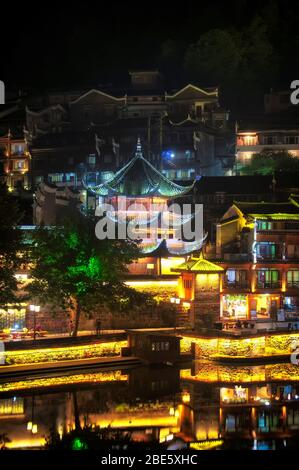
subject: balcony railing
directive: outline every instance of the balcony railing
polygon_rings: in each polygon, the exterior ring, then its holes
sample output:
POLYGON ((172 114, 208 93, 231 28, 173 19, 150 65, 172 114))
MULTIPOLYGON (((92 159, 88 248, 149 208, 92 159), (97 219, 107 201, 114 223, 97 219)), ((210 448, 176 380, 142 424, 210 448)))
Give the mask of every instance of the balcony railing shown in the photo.
POLYGON ((246 280, 242 281, 234 281, 236 282, 225 281, 224 286, 226 288, 238 289, 245 288, 249 288, 249 282, 246 280))
POLYGON ((298 232, 299 230, 299 229, 297 226, 291 227, 284 227, 276 228, 278 227, 264 228, 257 228, 257 234, 261 235, 266 234, 268 233, 266 232, 274 232, 273 234, 277 235, 281 232, 282 233, 294 232, 298 232))
POLYGON ((253 258, 252 257, 250 254, 246 253, 224 253, 223 255, 223 259, 227 261, 249 261, 253 258))
POLYGON ((291 282, 288 282, 287 284, 287 288, 299 288, 299 281, 295 281, 291 282))
POLYGON ((257 254, 257 260, 268 260, 266 261, 273 260, 281 260, 282 258, 282 254, 280 253, 277 253, 273 254, 257 254))
POLYGON ((284 255, 280 252, 273 255, 264 255, 257 254, 257 260, 258 262, 267 261, 298 261, 299 259, 299 255, 294 255, 290 256, 287 254, 284 255))
POLYGON ((279 289, 281 286, 281 281, 258 281, 257 284, 257 288, 266 289, 279 289))

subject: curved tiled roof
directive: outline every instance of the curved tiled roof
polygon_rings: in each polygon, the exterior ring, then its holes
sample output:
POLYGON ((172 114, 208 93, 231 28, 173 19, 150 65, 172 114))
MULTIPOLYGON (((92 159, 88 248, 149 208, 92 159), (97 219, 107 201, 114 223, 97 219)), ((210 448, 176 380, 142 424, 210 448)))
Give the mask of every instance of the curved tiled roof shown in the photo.
POLYGON ((168 179, 147 160, 143 157, 140 142, 138 138, 137 148, 134 157, 109 180, 95 187, 89 187, 85 185, 90 191, 101 196, 116 195, 123 195, 128 197, 132 197, 154 195, 159 195, 169 197, 179 196, 188 193, 193 187, 194 183, 189 186, 182 186, 175 183, 168 179))
POLYGON ((263 219, 261 218, 270 219, 282 220, 291 219, 298 220, 299 216, 299 208, 295 201, 291 198, 286 202, 245 202, 238 202, 234 201, 234 206, 246 217, 256 218, 263 219))
POLYGON ((199 257, 191 256, 187 261, 175 268, 176 271, 187 271, 199 273, 220 273, 224 271, 222 267, 215 264, 203 258, 202 251, 199 257))

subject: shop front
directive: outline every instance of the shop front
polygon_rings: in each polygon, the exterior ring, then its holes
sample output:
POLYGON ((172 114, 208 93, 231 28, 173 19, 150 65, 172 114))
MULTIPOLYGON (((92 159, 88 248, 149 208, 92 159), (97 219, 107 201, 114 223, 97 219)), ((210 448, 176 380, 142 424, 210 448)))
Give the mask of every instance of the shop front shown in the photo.
POLYGON ((227 294, 222 296, 222 315, 223 319, 229 319, 233 320, 246 319, 248 318, 247 294, 227 294))
POLYGON ((280 298, 278 295, 264 294, 226 294, 222 296, 222 319, 240 320, 248 319, 252 320, 259 319, 277 319, 277 315, 280 308, 280 298))
POLYGON ((257 295, 250 295, 248 305, 249 303, 249 319, 270 319, 277 320, 277 316, 280 305, 280 298, 278 295, 264 294, 257 295))
POLYGON ((283 307, 284 313, 286 320, 298 319, 299 317, 299 296, 288 296, 286 295, 283 300, 283 307))

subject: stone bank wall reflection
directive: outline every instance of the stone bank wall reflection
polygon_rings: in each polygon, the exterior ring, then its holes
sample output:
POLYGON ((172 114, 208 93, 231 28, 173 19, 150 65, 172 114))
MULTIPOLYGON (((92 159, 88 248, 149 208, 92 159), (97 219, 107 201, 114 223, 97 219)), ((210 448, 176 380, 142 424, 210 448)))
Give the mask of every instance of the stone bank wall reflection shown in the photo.
MULTIPOLYGON (((219 448, 235 448, 242 445, 250 449, 286 445, 293 439, 299 439, 299 380, 269 381, 264 380, 269 376, 275 376, 272 369, 267 366, 230 368, 211 364, 204 364, 204 371, 198 364, 191 369, 180 370, 174 367, 154 368, 138 368, 126 371, 119 375, 120 380, 107 381, 70 384, 50 389, 43 389, 31 391, 21 390, 16 397, 11 391, 0 395, 0 433, 5 435, 12 441, 7 443, 7 448, 37 448, 44 445, 46 436, 54 429, 61 435, 85 424, 92 426, 108 427, 123 432, 129 432, 134 441, 168 440, 173 436, 189 443, 198 443, 205 448, 212 448, 216 443, 219 448), (33 423, 37 427, 33 433, 33 423), (263 377, 260 381, 252 380, 263 377)), ((291 377, 295 378, 295 370, 291 369, 291 377)))
MULTIPOLYGON (((274 447, 280 444, 287 446, 290 439, 299 439, 299 382, 288 383, 284 382, 274 382, 246 383, 254 377, 266 377, 271 371, 268 366, 250 367, 231 368, 210 364, 210 369, 206 363, 204 367, 205 375, 200 365, 192 370, 181 371, 182 385, 191 395, 189 406, 191 411, 183 412, 189 420, 188 430, 182 428, 186 439, 196 441, 211 441, 220 438, 224 443, 223 448, 240 446, 239 440, 247 444, 248 448, 274 447), (216 377, 222 379, 217 382, 216 377)), ((294 377, 293 368, 290 375, 294 377)), ((280 368, 285 367, 281 363, 280 368)))
POLYGON ((47 389, 34 390, 34 394, 24 390, 19 392, 23 397, 12 397, 10 392, 5 393, 5 398, 0 399, 0 433, 4 433, 12 441, 7 443, 7 448, 35 448, 45 444, 45 438, 53 428, 61 435, 79 426, 89 425, 103 428, 108 427, 125 431, 130 431, 134 440, 153 440, 164 441, 168 435, 179 432, 180 374, 178 369, 166 367, 162 369, 157 368, 149 369, 138 368, 122 374, 119 381, 107 382, 64 385, 51 392, 47 389), (14 399, 23 402, 17 413, 8 415, 8 410, 12 410, 14 399), (37 428, 34 434, 28 428, 28 423, 33 422, 33 414, 37 428), (1 414, 1 401, 3 412, 1 414))

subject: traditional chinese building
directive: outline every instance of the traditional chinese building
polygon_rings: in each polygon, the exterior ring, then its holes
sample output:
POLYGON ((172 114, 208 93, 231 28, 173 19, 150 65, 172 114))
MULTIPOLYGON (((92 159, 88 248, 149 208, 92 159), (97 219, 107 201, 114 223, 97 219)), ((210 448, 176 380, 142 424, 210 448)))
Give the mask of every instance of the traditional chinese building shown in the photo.
POLYGON ((297 107, 293 105, 290 100, 290 90, 286 91, 275 92, 271 90, 271 92, 264 95, 264 114, 249 117, 244 116, 236 125, 236 157, 234 169, 236 175, 244 167, 250 164, 254 154, 262 154, 267 155, 267 153, 287 152, 295 157, 299 157, 299 115, 297 107))
POLYGON ((31 185, 31 180, 29 174, 31 167, 31 157, 26 136, 22 135, 16 136, 12 134, 9 129, 8 133, 0 138, 0 158, 3 165, 4 178, 10 191, 13 191, 19 187, 29 189, 31 185))
POLYGON ((190 223, 194 216, 193 212, 182 215, 169 211, 169 204, 178 200, 182 197, 192 193, 194 185, 182 186, 170 180, 158 170, 143 156, 139 139, 134 157, 108 181, 95 186, 86 185, 86 209, 94 211, 96 206, 100 207, 102 203, 110 204, 113 209, 105 214, 113 224, 124 225, 131 221, 137 221, 139 226, 135 229, 136 239, 141 240, 142 257, 130 266, 130 275, 135 276, 142 276, 156 278, 164 275, 174 277, 171 268, 185 260, 186 255, 202 246, 203 237, 189 241, 179 238, 185 223, 190 223))
POLYGON ((236 153, 235 172, 237 173, 245 166, 250 165, 253 155, 261 153, 266 154, 267 152, 271 153, 280 152, 288 152, 295 157, 299 157, 299 124, 293 121, 283 124, 281 120, 274 122, 274 120, 263 120, 263 121, 256 119, 254 123, 240 125, 236 133, 236 153))
POLYGON ((182 308, 190 306, 190 321, 196 329, 203 327, 212 328, 215 322, 219 320, 220 312, 220 293, 222 285, 222 281, 221 274, 225 271, 222 267, 211 262, 203 258, 202 251, 199 256, 192 255, 188 260, 176 269, 181 272, 179 291, 183 297, 182 308))
POLYGON ((221 264, 226 270, 222 295, 222 318, 234 317, 256 319, 271 318, 276 319, 286 317, 290 319, 298 317, 299 313, 299 206, 296 198, 290 197, 289 202, 277 203, 235 203, 224 215, 217 228, 217 256, 221 258, 221 264))
POLYGON ((121 87, 103 86, 98 89, 85 90, 63 93, 49 94, 40 100, 31 100, 26 107, 26 123, 32 156, 32 179, 35 187, 41 182, 80 186, 79 165, 93 166, 94 173, 92 176, 95 183, 104 182, 130 160, 135 147, 136 135, 140 135, 149 162, 162 171, 168 179, 178 181, 194 179, 198 175, 222 175, 228 161, 232 164, 234 155, 234 138, 228 124, 228 112, 219 106, 217 87, 199 87, 191 83, 174 90, 168 87, 158 71, 130 71, 130 81, 121 87))
POLYGON ((228 209, 217 226, 216 243, 216 252, 207 254, 209 260, 192 256, 189 260, 175 269, 181 272, 180 299, 179 304, 190 303, 190 310, 195 327, 203 326, 210 317, 210 325, 217 320, 228 322, 232 320, 249 320, 255 322, 278 322, 281 327, 288 327, 288 322, 296 326, 299 318, 299 212, 298 197, 292 195, 287 202, 274 203, 260 202, 256 203, 236 202, 228 209))

